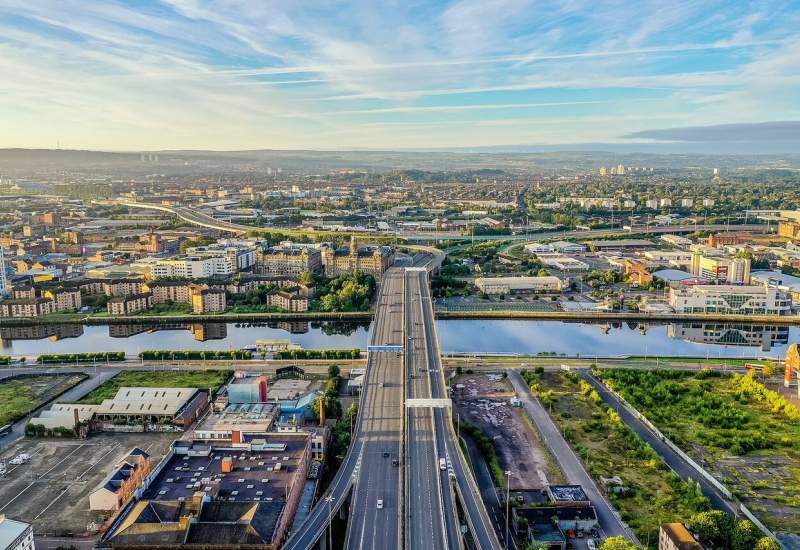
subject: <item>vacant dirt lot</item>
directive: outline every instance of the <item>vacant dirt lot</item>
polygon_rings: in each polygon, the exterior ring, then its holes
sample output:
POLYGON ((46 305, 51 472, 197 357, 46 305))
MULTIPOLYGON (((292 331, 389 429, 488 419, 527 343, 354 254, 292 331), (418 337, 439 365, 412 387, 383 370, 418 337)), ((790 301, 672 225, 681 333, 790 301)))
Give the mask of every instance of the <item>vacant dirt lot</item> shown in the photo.
POLYGON ((548 453, 527 420, 522 409, 511 406, 509 400, 514 394, 509 383, 498 375, 463 375, 454 381, 453 388, 458 384, 463 384, 463 391, 456 390, 454 396, 456 411, 461 415, 461 419, 477 427, 494 440, 499 462, 503 469, 512 471, 510 486, 512 491, 533 491, 542 489, 549 483, 556 483, 560 477, 560 473, 554 465, 548 453))

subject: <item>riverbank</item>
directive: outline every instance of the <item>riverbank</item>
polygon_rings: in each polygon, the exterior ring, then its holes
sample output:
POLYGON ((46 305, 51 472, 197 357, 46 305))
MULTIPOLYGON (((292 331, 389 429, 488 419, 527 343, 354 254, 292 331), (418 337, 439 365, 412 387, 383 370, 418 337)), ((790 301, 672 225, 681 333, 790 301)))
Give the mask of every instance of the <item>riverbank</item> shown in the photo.
MULTIPOLYGON (((481 311, 436 311, 436 320, 521 320, 619 322, 630 321, 655 322, 716 322, 758 324, 788 326, 800 326, 800 315, 781 316, 767 315, 748 315, 622 312, 566 311, 526 311, 485 310, 481 311)), ((90 325, 141 324, 206 323, 237 323, 283 321, 372 321, 373 311, 360 312, 313 312, 291 313, 230 313, 199 315, 192 314, 170 315, 97 316, 82 314, 55 314, 34 318, 0 318, 0 326, 23 326, 71 323, 90 325)))

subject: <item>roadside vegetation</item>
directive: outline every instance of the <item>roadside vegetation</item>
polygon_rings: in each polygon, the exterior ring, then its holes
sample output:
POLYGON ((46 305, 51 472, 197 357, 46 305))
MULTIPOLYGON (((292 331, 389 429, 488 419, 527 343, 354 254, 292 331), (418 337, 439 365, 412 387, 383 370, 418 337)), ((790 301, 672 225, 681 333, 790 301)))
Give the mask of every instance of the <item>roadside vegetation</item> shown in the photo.
POLYGON ((105 399, 113 398, 120 387, 162 387, 171 388, 188 387, 209 390, 214 393, 229 379, 234 371, 228 370, 204 370, 202 371, 122 371, 83 397, 77 402, 88 404, 99 404, 105 399))
POLYGON ((600 478, 620 477, 621 486, 609 482, 607 491, 609 499, 642 542, 657 545, 659 527, 664 522, 684 521, 695 513, 708 510, 709 502, 696 483, 686 482, 670 471, 658 454, 623 423, 617 413, 605 405, 597 392, 572 372, 546 372, 542 369, 522 370, 523 377, 559 426, 565 438, 581 458, 590 474, 597 480, 598 486, 603 487, 600 478))
POLYGON ((125 360, 125 352, 87 352, 83 353, 47 354, 38 355, 37 362, 42 364, 53 363, 90 363, 117 362, 125 360))
POLYGON ((461 432, 471 438, 475 443, 477 447, 487 464, 494 480, 496 486, 505 488, 506 482, 503 469, 500 465, 494 441, 477 427, 465 421, 461 421, 461 432))
POLYGON ((5 379, 0 382, 0 427, 16 421, 37 409, 49 400, 54 398, 87 378, 85 374, 57 374, 51 375, 19 376, 5 379))
POLYGON ((654 371, 610 369, 599 371, 599 376, 649 419, 677 445, 700 462, 725 484, 772 530, 800 533, 800 410, 786 399, 757 380, 755 370, 744 376, 707 370, 695 372, 659 369, 654 371))
POLYGON ((145 350, 138 354, 139 358, 146 360, 244 360, 248 360, 252 359, 252 352, 248 350, 145 350))
POLYGON ((301 349, 285 350, 279 351, 274 355, 278 359, 359 359, 361 355, 361 350, 357 348, 351 349, 301 349))

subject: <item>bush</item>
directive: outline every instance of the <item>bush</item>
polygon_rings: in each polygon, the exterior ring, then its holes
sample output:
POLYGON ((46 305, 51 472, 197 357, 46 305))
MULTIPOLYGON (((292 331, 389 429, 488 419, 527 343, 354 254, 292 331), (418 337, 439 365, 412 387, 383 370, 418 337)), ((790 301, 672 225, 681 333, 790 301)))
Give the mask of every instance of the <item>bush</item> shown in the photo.
POLYGON ((211 350, 191 350, 181 351, 159 350, 147 350, 139 353, 139 358, 146 360, 248 360, 252 359, 252 352, 248 350, 223 350, 219 351, 211 350))
POLYGON ((125 360, 125 352, 87 352, 85 353, 49 354, 38 355, 37 362, 42 364, 49 363, 88 363, 112 361, 116 362, 125 360))
POLYGON ((281 359, 359 359, 361 355, 361 350, 357 348, 352 349, 308 350, 286 350, 280 351, 275 354, 276 358, 281 359))

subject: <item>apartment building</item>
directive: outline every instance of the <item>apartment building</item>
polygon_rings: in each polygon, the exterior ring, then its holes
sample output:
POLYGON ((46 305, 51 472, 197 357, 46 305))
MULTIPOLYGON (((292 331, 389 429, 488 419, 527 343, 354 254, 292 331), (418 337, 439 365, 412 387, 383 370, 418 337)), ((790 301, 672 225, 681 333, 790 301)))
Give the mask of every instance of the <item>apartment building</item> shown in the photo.
POLYGON ((791 311, 791 300, 787 294, 775 288, 756 285, 696 285, 689 287, 671 287, 669 293, 669 304, 677 313, 709 313, 751 315, 789 315, 791 311))
POLYGON ((208 258, 213 257, 223 257, 227 259, 233 271, 236 272, 248 270, 256 264, 256 249, 252 246, 227 246, 222 243, 188 248, 187 253, 192 256, 204 257, 208 258))
POLYGON ((108 301, 107 306, 108 313, 112 315, 127 315, 134 314, 152 307, 153 303, 153 294, 150 292, 144 292, 125 296, 117 296, 113 297, 108 301))
POLYGON ((82 306, 82 300, 80 290, 76 288, 62 288, 58 289, 47 289, 42 291, 42 297, 53 301, 53 308, 54 312, 73 311, 79 310, 82 306))
POLYGON ((213 313, 224 312, 227 306, 226 299, 226 294, 224 290, 213 288, 192 286, 191 291, 191 301, 193 312, 197 314, 213 313))
POLYGON ((153 304, 172 303, 184 303, 188 304, 192 302, 191 293, 191 283, 179 281, 160 281, 147 284, 147 289, 153 294, 153 304))
POLYGON ((189 278, 194 279, 207 278, 219 275, 229 275, 234 273, 234 268, 229 258, 224 256, 209 256, 205 257, 195 256, 186 256, 188 257, 160 260, 154 264, 151 269, 153 279, 169 277, 189 278))
POLYGON ((323 268, 322 253, 317 249, 305 247, 283 246, 279 247, 270 247, 260 250, 257 255, 256 270, 260 274, 276 276, 298 277, 305 272, 320 272, 323 268))
POLYGON ((44 298, 24 298, 26 299, 7 300, 0 303, 0 316, 5 317, 37 317, 49 314, 54 312, 52 300, 44 298))
POLYGON ((309 298, 296 292, 292 292, 288 290, 279 290, 268 295, 267 299, 270 306, 281 308, 289 312, 304 312, 309 310, 309 298))

